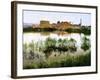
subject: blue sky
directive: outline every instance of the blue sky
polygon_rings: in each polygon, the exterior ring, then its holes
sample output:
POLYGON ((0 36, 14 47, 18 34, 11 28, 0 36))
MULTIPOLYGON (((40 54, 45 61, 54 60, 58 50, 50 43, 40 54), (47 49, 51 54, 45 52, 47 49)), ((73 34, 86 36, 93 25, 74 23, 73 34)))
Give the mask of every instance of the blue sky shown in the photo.
POLYGON ((80 18, 82 21, 82 25, 91 25, 91 14, 87 13, 80 13, 72 12, 74 13, 70 12, 60 12, 46 11, 33 11, 29 10, 31 11, 27 10, 24 10, 23 13, 23 22, 26 23, 39 24, 40 22, 40 20, 47 20, 51 22, 49 23, 57 23, 57 21, 67 21, 75 24, 79 24, 80 22, 80 18))

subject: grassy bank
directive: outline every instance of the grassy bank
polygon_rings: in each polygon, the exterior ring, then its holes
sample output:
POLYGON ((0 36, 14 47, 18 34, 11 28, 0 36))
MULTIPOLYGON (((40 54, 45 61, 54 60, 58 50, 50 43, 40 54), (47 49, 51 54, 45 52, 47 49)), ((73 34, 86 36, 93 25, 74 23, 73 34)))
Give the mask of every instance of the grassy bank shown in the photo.
POLYGON ((91 54, 90 49, 91 45, 90 44, 90 40, 85 37, 83 37, 81 47, 80 47, 81 49, 80 50, 76 48, 78 47, 74 45, 78 42, 73 39, 58 39, 58 40, 50 38, 49 36, 45 41, 41 41, 36 43, 33 42, 29 44, 24 44, 23 51, 24 56, 23 60, 24 58, 23 63, 24 61, 23 68, 26 69, 30 69, 45 68, 50 68, 65 67, 83 66, 90 66, 91 62, 91 54))
POLYGON ((45 61, 37 62, 33 61, 35 60, 31 61, 31 62, 30 64, 30 60, 29 63, 27 59, 26 63, 27 61, 26 66, 25 64, 23 68, 26 69, 30 69, 45 68, 51 68, 64 67, 68 67, 83 66, 90 66, 91 64, 91 55, 90 51, 89 51, 85 52, 85 53, 80 55, 78 54, 73 54, 75 55, 71 54, 63 55, 59 56, 51 57, 47 59, 43 60, 45 61))

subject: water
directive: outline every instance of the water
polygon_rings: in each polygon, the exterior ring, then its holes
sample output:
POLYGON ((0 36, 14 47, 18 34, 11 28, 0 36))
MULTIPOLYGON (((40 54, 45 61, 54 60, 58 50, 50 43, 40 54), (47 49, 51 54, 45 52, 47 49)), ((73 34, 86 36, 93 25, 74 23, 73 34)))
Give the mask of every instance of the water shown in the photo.
POLYGON ((59 32, 53 33, 48 33, 50 32, 46 33, 41 33, 37 32, 33 33, 35 32, 32 32, 28 33, 24 33, 23 36, 23 43, 27 43, 28 44, 32 42, 32 41, 36 42, 40 41, 44 41, 47 39, 45 38, 51 37, 49 38, 58 39, 56 40, 61 39, 71 39, 72 38, 77 41, 77 42, 76 46, 79 47, 80 47, 82 42, 82 38, 85 36, 90 39, 90 36, 87 36, 83 34, 75 33, 70 33, 72 34, 62 32, 58 33, 59 32))

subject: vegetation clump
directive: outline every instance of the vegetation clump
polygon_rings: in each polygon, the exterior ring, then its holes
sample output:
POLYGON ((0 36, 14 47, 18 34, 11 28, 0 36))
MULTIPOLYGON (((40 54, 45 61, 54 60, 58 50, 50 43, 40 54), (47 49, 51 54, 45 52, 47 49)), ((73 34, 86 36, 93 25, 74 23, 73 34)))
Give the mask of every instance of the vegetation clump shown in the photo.
POLYGON ((84 53, 78 54, 78 50, 76 45, 77 41, 72 38, 70 39, 64 38, 66 39, 54 39, 49 37, 44 41, 36 42, 32 42, 29 44, 24 44, 23 51, 24 56, 23 58, 24 64, 23 68, 26 69, 31 69, 35 68, 33 69, 40 68, 46 68, 61 67, 66 67, 81 66, 87 66, 91 65, 91 59, 90 44, 90 40, 88 38, 84 37, 82 39, 81 50, 82 48, 83 52, 84 53))

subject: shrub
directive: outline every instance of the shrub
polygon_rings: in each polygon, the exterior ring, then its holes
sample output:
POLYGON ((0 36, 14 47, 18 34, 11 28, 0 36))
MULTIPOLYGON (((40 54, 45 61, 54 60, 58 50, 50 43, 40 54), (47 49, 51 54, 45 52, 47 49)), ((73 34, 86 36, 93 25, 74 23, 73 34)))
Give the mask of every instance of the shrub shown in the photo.
POLYGON ((84 37, 83 36, 81 48, 85 51, 89 49, 90 47, 90 40, 88 38, 84 37))
POLYGON ((49 58, 47 59, 43 62, 34 63, 34 60, 32 64, 26 65, 25 64, 24 69, 31 69, 35 68, 33 69, 38 68, 51 68, 64 67, 68 67, 81 66, 90 66, 91 64, 91 52, 89 51, 84 54, 79 55, 77 54, 73 55, 67 54, 69 55, 58 56, 54 58, 53 56, 53 58, 49 58))

